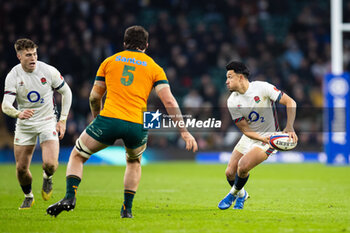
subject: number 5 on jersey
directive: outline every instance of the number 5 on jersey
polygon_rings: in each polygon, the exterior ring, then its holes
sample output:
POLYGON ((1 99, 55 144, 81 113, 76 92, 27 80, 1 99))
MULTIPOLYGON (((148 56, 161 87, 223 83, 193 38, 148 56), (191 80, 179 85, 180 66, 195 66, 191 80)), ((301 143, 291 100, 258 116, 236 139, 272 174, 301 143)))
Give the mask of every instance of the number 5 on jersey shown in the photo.
POLYGON ((121 82, 124 86, 128 86, 132 84, 134 78, 134 74, 131 72, 129 71, 135 71, 135 68, 137 67, 125 65, 123 71, 122 75, 121 82), (127 76, 128 76, 128 80, 125 78, 123 77, 127 76))

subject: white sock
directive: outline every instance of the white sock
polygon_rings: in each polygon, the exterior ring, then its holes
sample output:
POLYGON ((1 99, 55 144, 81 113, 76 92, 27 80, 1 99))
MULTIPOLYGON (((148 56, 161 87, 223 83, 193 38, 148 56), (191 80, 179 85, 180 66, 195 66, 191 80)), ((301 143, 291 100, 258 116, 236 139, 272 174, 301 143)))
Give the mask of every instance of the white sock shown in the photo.
POLYGON ((237 193, 241 190, 237 190, 235 186, 233 185, 230 191, 231 194, 235 196, 237 195, 237 193))
POLYGON ((34 198, 34 196, 32 192, 28 193, 30 194, 25 194, 25 198, 26 197, 34 198))
POLYGON ((233 186, 230 191, 231 194, 235 196, 242 197, 243 197, 245 193, 244 188, 240 189, 242 190, 238 190, 234 187, 236 186, 233 186))
POLYGON ((52 178, 52 174, 51 176, 47 176, 46 172, 44 170, 43 172, 43 178, 47 179, 51 179, 52 178))
POLYGON ((243 187, 237 194, 238 197, 244 197, 245 193, 245 191, 243 187))

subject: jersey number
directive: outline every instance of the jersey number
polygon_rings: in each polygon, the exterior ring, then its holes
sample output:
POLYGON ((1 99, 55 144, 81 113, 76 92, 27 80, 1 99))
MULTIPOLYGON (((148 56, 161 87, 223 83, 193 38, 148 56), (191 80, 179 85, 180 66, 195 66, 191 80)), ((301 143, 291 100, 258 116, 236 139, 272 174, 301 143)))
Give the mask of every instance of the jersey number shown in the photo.
POLYGON ((251 122, 255 122, 259 120, 260 118, 262 123, 263 121, 264 123, 264 117, 260 117, 260 116, 257 112, 254 111, 250 112, 250 113, 248 117, 251 122))
POLYGON ((28 93, 27 98, 31 103, 35 103, 39 101, 40 99, 40 103, 44 103, 44 98, 40 98, 40 94, 39 93, 35 91, 32 91, 28 93))
POLYGON ((132 84, 134 78, 134 74, 131 72, 129 71, 135 71, 135 68, 137 67, 125 65, 123 71, 122 75, 121 82, 124 86, 128 86, 132 84), (128 76, 128 80, 125 79, 127 78, 122 78, 125 76, 128 76))

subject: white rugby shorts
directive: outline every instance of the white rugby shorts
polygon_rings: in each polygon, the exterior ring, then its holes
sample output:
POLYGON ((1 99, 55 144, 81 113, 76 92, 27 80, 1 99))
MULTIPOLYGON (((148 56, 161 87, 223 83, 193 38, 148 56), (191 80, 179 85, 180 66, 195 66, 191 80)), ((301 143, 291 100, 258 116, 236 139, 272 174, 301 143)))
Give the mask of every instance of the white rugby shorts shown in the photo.
POLYGON ((248 137, 244 135, 243 134, 241 138, 235 147, 234 150, 236 150, 241 153, 244 154, 248 153, 253 147, 258 147, 262 149, 265 153, 269 155, 277 152, 277 151, 270 148, 269 144, 266 144, 258 140, 255 140, 248 137))
POLYGON ((34 145, 37 143, 37 139, 39 136, 39 143, 41 143, 48 140, 57 140, 58 142, 58 134, 56 130, 56 126, 57 122, 53 120, 51 121, 46 121, 42 122, 42 124, 34 126, 29 126, 31 127, 18 125, 16 127, 14 140, 14 144, 19 145, 34 145))

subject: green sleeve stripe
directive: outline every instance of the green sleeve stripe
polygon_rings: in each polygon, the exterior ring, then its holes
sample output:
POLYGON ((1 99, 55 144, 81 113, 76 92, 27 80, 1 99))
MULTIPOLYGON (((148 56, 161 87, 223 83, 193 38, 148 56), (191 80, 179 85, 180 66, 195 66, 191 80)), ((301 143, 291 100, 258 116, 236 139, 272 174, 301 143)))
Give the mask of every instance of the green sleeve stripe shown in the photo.
POLYGON ((100 76, 96 76, 95 80, 100 81, 105 81, 105 77, 100 76))
POLYGON ((153 86, 154 87, 160 84, 168 84, 168 81, 166 80, 160 80, 156 82, 155 82, 153 86))

